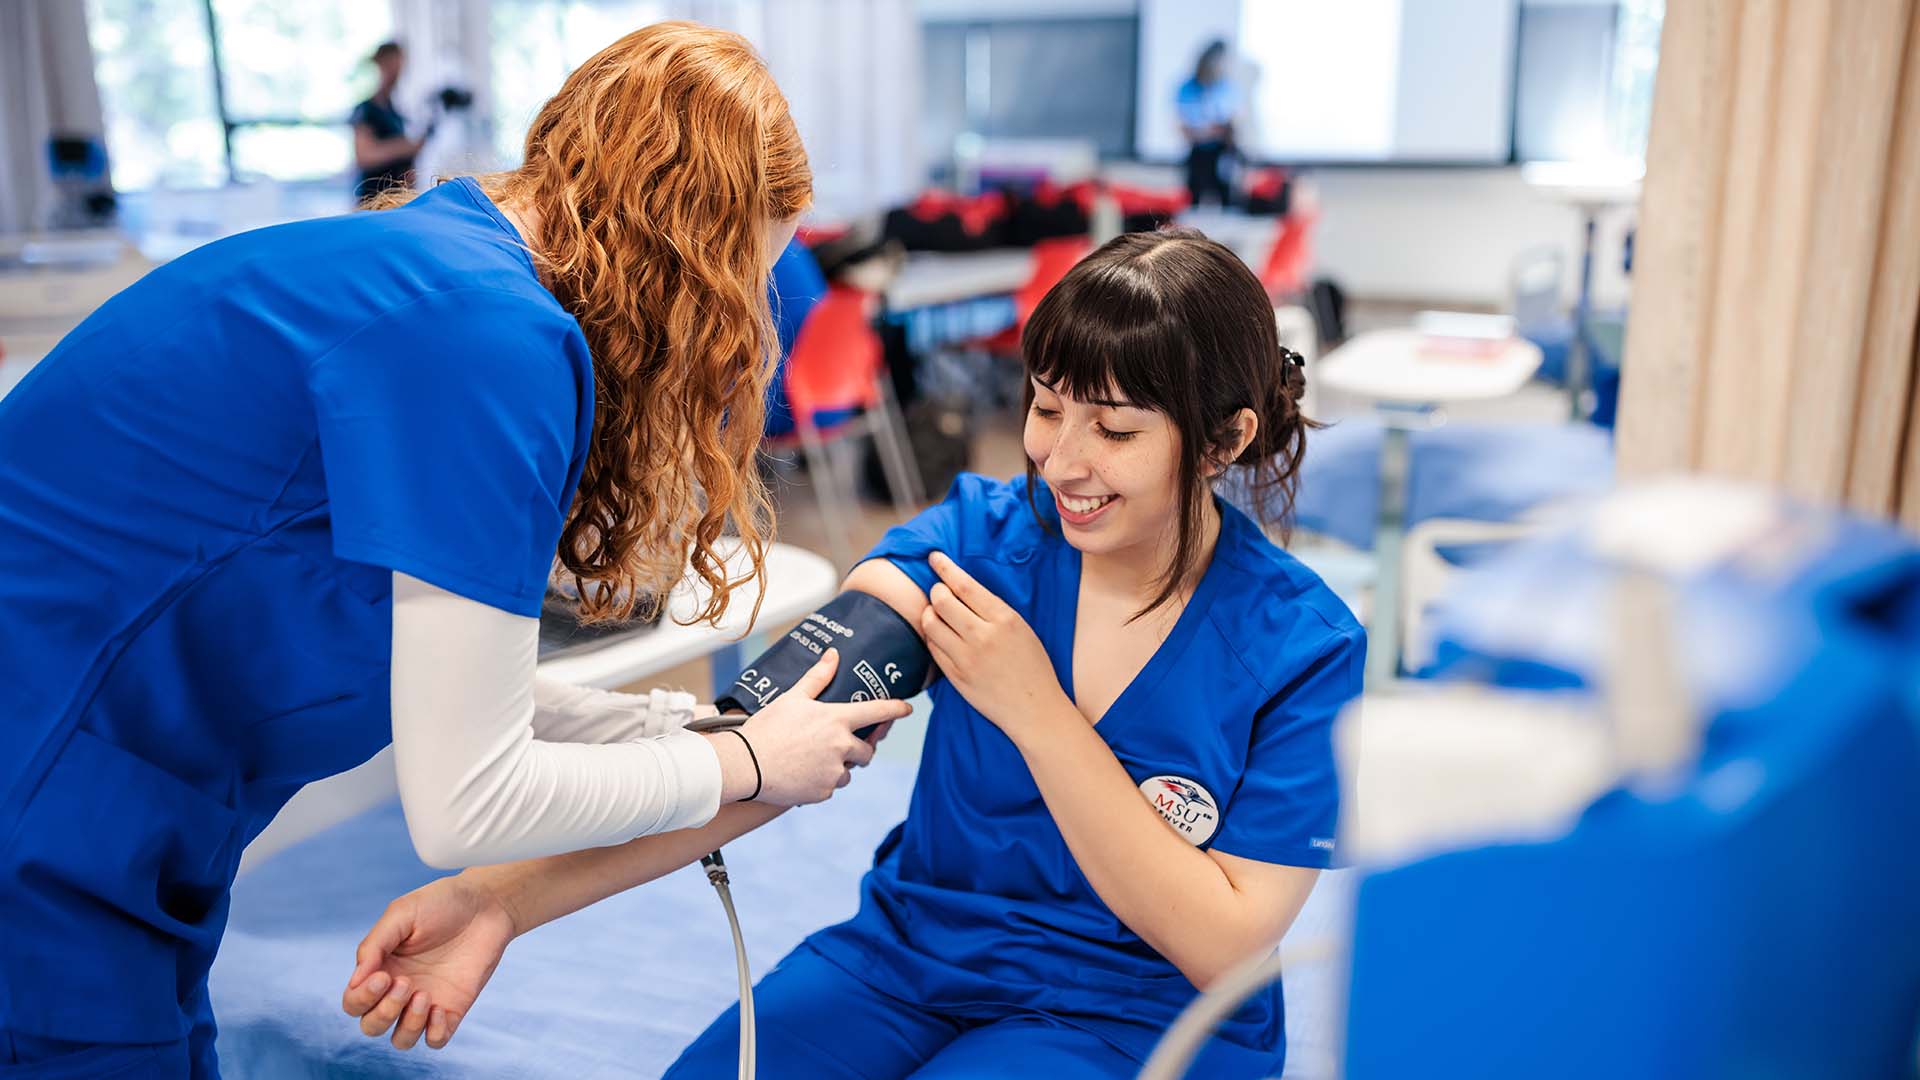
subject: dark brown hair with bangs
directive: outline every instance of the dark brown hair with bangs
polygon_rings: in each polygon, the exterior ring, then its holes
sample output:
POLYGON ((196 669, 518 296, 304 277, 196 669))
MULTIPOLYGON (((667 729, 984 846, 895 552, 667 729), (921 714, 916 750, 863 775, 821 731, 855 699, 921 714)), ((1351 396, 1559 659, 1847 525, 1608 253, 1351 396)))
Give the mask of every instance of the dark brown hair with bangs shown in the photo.
MULTIPOLYGON (((1214 482, 1228 464, 1245 469, 1248 492, 1265 525, 1287 526, 1308 429, 1319 425, 1303 416, 1298 405, 1306 383, 1297 357, 1280 346, 1271 302, 1253 272, 1229 249, 1190 228, 1121 235, 1082 260, 1037 305, 1022 335, 1022 350, 1028 376, 1024 405, 1031 410, 1034 378, 1079 401, 1119 398, 1168 416, 1179 435, 1180 522, 1175 554, 1153 600, 1136 618, 1171 600, 1199 571, 1205 508, 1214 482), (1243 407, 1260 418, 1255 439, 1230 463, 1221 459, 1238 435, 1235 419, 1243 407)), ((1036 468, 1028 459, 1029 500, 1037 517, 1036 468)))

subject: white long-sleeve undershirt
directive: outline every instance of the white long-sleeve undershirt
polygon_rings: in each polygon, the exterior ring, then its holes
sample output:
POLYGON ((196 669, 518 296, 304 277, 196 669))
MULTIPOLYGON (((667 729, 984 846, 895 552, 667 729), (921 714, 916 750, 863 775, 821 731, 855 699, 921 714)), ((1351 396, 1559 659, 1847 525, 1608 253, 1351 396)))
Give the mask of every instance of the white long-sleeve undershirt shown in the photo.
POLYGON ((684 693, 619 694, 537 679, 538 621, 482 604, 397 572, 393 575, 392 698, 393 741, 400 796, 413 843, 422 860, 440 869, 489 864, 620 843, 635 837, 703 825, 716 814, 721 788, 720 762, 706 738, 682 729, 693 718, 694 698, 684 693))

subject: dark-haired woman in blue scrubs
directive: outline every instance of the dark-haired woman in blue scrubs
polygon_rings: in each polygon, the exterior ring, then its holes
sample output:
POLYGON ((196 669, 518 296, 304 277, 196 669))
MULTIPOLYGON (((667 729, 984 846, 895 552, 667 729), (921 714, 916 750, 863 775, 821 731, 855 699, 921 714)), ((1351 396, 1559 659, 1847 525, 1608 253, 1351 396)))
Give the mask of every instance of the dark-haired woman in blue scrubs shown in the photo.
MULTIPOLYGON (((1214 481, 1230 466, 1244 467, 1261 506, 1285 505, 1305 447, 1301 369, 1278 345, 1269 299, 1251 271, 1223 245, 1179 232, 1120 236, 1076 266, 1039 305, 1022 339, 1030 385, 1024 442, 1030 474, 1007 481, 963 475, 943 502, 890 531, 846 580, 914 621, 941 671, 907 818, 880 845, 853 918, 812 935, 768 973, 754 990, 758 1075, 769 1080, 858 1080, 1131 1077, 1195 991, 1277 944, 1334 854, 1339 793, 1332 747, 1333 718, 1360 690, 1366 638, 1349 610, 1312 572, 1269 540, 1260 525, 1213 494, 1214 481)), ((657 836, 616 853, 483 868, 433 882, 393 903, 361 944, 362 959, 418 937, 411 962, 470 1003, 512 936, 472 932, 489 912, 510 911, 517 931, 569 913, 627 884, 667 872, 705 849, 657 836)), ((1227 1020, 1192 1072, 1221 1080, 1278 1076, 1286 1053, 1282 990, 1276 983, 1227 1020)), ((735 1074, 740 1011, 720 1015, 667 1073, 668 1080, 701 1080, 735 1074)), ((362 1016, 351 984, 342 1002, 362 1016)))

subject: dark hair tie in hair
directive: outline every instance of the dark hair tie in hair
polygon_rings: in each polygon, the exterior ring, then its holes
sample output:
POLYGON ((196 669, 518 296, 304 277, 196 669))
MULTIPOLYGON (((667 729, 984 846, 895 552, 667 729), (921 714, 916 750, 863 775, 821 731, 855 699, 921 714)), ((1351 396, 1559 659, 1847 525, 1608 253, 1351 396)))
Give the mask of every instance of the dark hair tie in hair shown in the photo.
POLYGON ((1282 345, 1280 351, 1283 361, 1299 369, 1304 370, 1306 363, 1304 356, 1298 352, 1282 345))

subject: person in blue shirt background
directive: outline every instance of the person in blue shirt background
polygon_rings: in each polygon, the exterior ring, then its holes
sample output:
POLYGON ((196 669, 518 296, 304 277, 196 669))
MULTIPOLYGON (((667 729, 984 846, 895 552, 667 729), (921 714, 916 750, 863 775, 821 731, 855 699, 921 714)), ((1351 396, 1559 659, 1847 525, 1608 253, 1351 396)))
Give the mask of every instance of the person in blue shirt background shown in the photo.
POLYGON ((1216 40, 1206 45, 1196 64, 1195 73, 1177 89, 1175 102, 1182 133, 1191 146, 1185 169, 1191 205, 1197 207, 1210 198, 1223 207, 1230 203, 1231 189, 1225 171, 1236 151, 1235 125, 1241 106, 1239 89, 1227 74, 1229 51, 1226 41, 1216 40))
MULTIPOLYGON (((641 835, 704 826, 717 836, 755 824, 760 806, 724 806, 754 790, 774 807, 825 799, 873 750, 852 731, 905 713, 899 702, 825 706, 787 694, 743 729, 755 741, 690 733, 692 696, 600 694, 535 679, 539 612, 557 559, 579 587, 586 618, 619 619, 695 570, 711 588, 700 618, 717 620, 761 571, 769 525, 755 462, 774 345, 767 272, 811 198, 811 172, 783 96, 745 38, 687 23, 659 23, 624 37, 581 65, 534 119, 518 171, 449 181, 396 209, 261 229, 207 245, 150 273, 88 317, 0 403, 0 1073, 92 1077, 218 1075, 207 980, 242 850, 303 784, 360 765, 390 741, 412 840, 427 862, 457 867, 623 843, 641 835), (717 542, 732 526, 747 556, 745 571, 717 542)), ((406 1013, 395 1043, 443 1042, 459 1019, 398 979, 380 983, 380 1008, 406 1013)))
MULTIPOLYGON (((1262 505, 1285 515, 1311 424, 1299 412, 1303 373, 1278 342, 1266 293, 1231 251, 1191 231, 1122 235, 1079 263, 1037 308, 1026 332, 1028 476, 1006 482, 964 475, 943 502, 890 531, 846 583, 880 597, 917 624, 939 667, 923 755, 907 818, 879 847, 855 917, 811 936, 762 980, 755 993, 761 1077, 1131 1077, 1196 989, 1277 944, 1333 855, 1338 796, 1330 727, 1361 686, 1365 635, 1339 598, 1211 487, 1230 466, 1245 467, 1262 505)), ((536 868, 488 867, 429 885, 396 902, 367 939, 391 943, 410 925, 433 923, 457 943, 461 925, 498 906, 555 917, 607 893, 590 879, 609 875, 551 860, 536 868)), ((1276 1076, 1285 1058, 1282 1000, 1278 983, 1230 1018, 1194 1070, 1207 1078, 1276 1076)), ((738 1008, 716 1019, 667 1074, 673 1080, 732 1075, 738 1039, 738 1008)), ((667 872, 705 849, 659 837, 638 842, 618 877, 630 882, 667 872)), ((507 943, 468 937, 438 960, 475 995, 507 943)))

